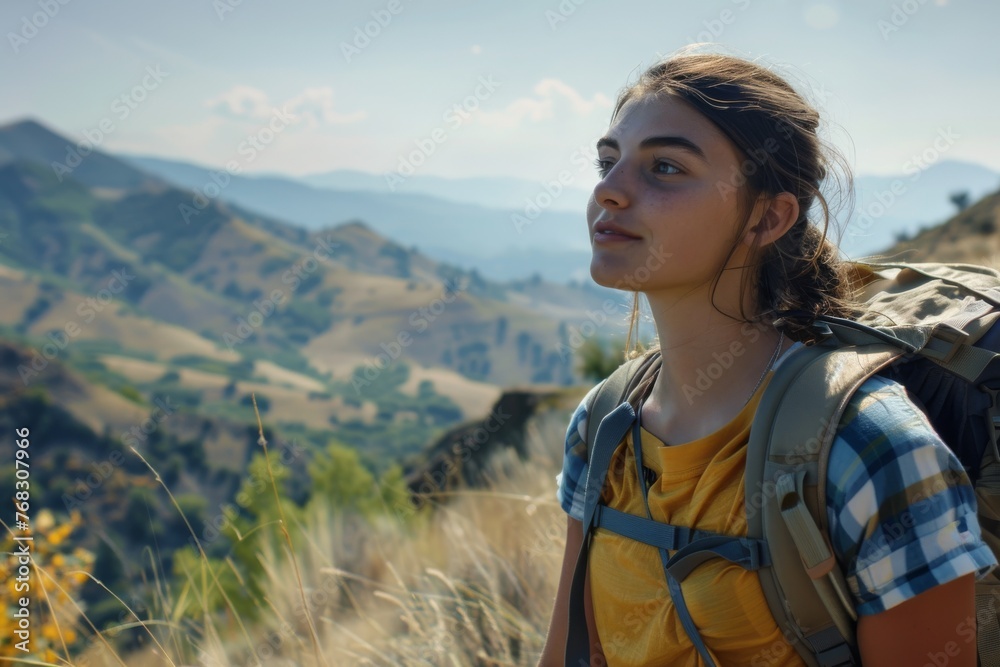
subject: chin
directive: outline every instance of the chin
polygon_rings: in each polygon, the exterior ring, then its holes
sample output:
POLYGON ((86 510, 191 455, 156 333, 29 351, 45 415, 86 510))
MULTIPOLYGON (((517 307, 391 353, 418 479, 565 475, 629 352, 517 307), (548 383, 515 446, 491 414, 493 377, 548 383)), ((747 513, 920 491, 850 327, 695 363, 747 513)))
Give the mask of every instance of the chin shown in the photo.
POLYGON ((624 283, 626 278, 631 273, 626 266, 617 267, 612 263, 599 261, 595 256, 591 261, 590 270, 590 274, 594 282, 600 286, 612 289, 630 290, 624 283))

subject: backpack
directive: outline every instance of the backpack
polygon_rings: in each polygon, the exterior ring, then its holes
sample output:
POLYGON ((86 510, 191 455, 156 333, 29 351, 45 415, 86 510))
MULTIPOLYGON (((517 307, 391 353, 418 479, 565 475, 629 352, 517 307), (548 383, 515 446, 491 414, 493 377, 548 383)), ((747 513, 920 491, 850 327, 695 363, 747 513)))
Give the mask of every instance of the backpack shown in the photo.
MULTIPOLYGON (((583 608, 589 545, 593 529, 599 527, 659 548, 671 598, 687 633, 707 665, 715 665, 685 606, 679 583, 699 564, 717 556, 758 572, 766 600, 785 639, 811 667, 859 665, 854 631, 857 618, 848 588, 829 541, 825 508, 826 464, 840 419, 854 391, 875 373, 899 382, 963 465, 974 487, 983 539, 1000 559, 1000 459, 996 429, 1000 427, 1000 326, 993 326, 1000 317, 1000 271, 964 263, 850 263, 862 314, 852 319, 784 310, 774 325, 808 328, 808 343, 787 356, 773 373, 757 407, 749 437, 746 474, 747 537, 732 537, 662 523, 602 506, 599 501, 611 456, 635 420, 638 401, 659 368, 658 350, 624 362, 604 383, 592 398, 588 421, 588 457, 582 544, 571 587, 566 665, 590 665, 590 648, 583 608)), ((995 571, 976 583, 977 643, 980 665, 1000 665, 1000 574, 995 571)))

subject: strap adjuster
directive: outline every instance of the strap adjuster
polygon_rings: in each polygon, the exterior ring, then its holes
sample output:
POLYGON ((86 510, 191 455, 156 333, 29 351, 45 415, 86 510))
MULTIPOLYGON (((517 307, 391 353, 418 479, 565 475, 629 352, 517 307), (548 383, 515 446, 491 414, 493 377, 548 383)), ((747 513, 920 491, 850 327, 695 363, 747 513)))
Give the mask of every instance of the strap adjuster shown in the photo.
POLYGON ((965 331, 946 322, 939 322, 932 328, 929 338, 920 352, 925 356, 941 363, 949 363, 957 351, 965 342, 969 338, 969 334, 965 331))
POLYGON ((846 643, 842 643, 831 648, 821 651, 817 654, 817 658, 820 665, 834 667, 858 665, 850 648, 846 643))

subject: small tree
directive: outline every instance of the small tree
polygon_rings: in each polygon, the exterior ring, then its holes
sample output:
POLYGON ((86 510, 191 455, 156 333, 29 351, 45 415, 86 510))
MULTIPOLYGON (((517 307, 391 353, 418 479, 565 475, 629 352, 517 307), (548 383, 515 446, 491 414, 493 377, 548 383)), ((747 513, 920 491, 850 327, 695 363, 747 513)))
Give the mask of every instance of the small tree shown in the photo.
POLYGON ((587 338, 578 350, 578 370, 584 378, 598 383, 609 375, 624 362, 624 341, 611 342, 596 338, 587 338))
POLYGON ((970 193, 967 191, 955 191, 949 197, 950 201, 956 206, 959 212, 961 212, 969 206, 970 200, 970 193))
POLYGON ((376 500, 374 476, 362 464, 356 450, 334 440, 308 464, 308 471, 312 481, 313 497, 321 497, 332 503, 336 509, 351 509, 364 513, 371 511, 376 500))

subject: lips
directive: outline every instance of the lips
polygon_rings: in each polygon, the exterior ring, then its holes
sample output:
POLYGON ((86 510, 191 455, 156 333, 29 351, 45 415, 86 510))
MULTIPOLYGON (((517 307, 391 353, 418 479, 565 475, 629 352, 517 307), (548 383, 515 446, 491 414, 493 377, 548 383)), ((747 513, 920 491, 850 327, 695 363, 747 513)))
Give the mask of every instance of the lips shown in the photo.
POLYGON ((595 226, 595 238, 603 237, 610 238, 614 238, 619 237, 631 239, 640 239, 641 237, 626 230, 620 226, 610 221, 598 222, 595 226))

